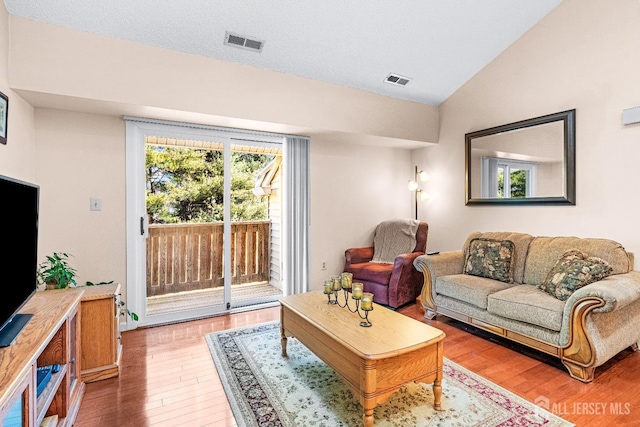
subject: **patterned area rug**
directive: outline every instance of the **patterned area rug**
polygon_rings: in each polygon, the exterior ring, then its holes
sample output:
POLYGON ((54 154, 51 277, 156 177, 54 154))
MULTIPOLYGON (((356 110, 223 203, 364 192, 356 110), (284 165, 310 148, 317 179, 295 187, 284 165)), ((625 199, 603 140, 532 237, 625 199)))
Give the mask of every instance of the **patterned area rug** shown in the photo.
MULTIPOLYGON (((325 427, 362 425, 362 407, 336 373, 296 339, 289 339, 287 347, 288 358, 281 357, 280 328, 278 321, 266 324, 214 333, 206 335, 206 340, 224 387, 238 426, 312 426, 325 427)), ((374 413, 375 426, 543 426, 547 427, 572 426, 574 425, 494 384, 445 358, 443 382, 442 411, 434 411, 431 385, 410 383, 389 397, 385 403, 377 406, 374 413)))

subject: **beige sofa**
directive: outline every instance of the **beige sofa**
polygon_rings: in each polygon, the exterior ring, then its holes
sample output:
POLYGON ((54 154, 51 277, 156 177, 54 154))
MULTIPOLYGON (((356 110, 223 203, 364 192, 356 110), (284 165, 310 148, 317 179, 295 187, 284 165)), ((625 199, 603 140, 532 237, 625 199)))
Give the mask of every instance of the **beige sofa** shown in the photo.
POLYGON ((536 237, 523 233, 501 232, 475 232, 468 237, 462 250, 419 256, 413 264, 424 275, 424 283, 420 299, 429 319, 441 314, 473 325, 560 358, 572 377, 588 383, 593 380, 596 368, 627 347, 637 350, 640 339, 640 272, 633 271, 633 255, 617 242, 605 239, 566 237, 536 237), (610 275, 580 288, 565 296, 566 301, 538 287, 565 276, 552 274, 547 278, 549 271, 558 272, 558 261, 569 249, 577 249, 590 257, 596 257, 608 264, 610 275), (501 247, 510 257, 511 282, 466 273, 470 265, 470 243, 477 259, 478 243, 503 242, 501 247))

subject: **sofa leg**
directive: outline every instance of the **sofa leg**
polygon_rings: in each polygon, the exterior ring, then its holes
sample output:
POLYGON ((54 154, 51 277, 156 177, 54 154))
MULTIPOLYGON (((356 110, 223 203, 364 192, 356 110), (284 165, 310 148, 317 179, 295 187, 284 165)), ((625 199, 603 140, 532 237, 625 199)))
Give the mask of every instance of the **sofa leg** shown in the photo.
POLYGON ((418 308, 419 312, 423 314, 425 319, 429 320, 433 320, 437 316, 437 312, 429 308, 425 307, 422 303, 422 299, 421 295, 416 298, 416 305, 418 308))
POLYGON ((436 318, 437 314, 438 313, 430 309, 426 309, 424 317, 425 319, 432 320, 436 318))
POLYGON ((588 383, 593 381, 595 372, 595 367, 584 367, 577 364, 569 360, 563 359, 562 362, 569 372, 570 376, 583 382, 588 383))
POLYGON ((630 346, 633 351, 635 352, 639 350, 639 345, 640 343, 636 342, 638 343, 635 343, 630 346))

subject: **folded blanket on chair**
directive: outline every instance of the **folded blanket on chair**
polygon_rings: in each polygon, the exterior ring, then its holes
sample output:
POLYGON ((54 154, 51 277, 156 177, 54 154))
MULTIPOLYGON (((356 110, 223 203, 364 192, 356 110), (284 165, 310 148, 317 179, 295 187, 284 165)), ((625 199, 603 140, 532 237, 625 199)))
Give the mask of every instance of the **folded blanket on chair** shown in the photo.
POLYGON ((374 239, 374 255, 371 262, 393 264, 396 257, 401 254, 412 252, 416 244, 416 233, 419 225, 419 221, 411 219, 395 219, 381 222, 376 229, 374 239))

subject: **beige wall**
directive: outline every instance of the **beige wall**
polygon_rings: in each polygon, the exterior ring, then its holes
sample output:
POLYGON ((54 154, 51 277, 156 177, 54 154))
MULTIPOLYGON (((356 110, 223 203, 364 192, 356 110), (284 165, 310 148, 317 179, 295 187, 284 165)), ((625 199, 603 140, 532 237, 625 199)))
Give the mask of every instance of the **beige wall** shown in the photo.
POLYGON ((78 271, 78 284, 84 284, 87 280, 95 283, 112 280, 126 284, 125 173, 125 126, 122 118, 46 109, 35 109, 36 176, 41 188, 41 208, 39 248, 41 259, 53 252, 66 252, 73 255, 72 264, 78 271), (90 197, 99 197, 102 202, 102 211, 90 211, 90 197))
POLYGON ((7 145, 0 145, 0 175, 4 175, 30 182, 35 182, 34 169, 34 142, 33 129, 34 109, 11 89, 8 81, 9 17, 3 2, 0 8, 0 91, 9 97, 7 136, 7 145))
POLYGON ((602 0, 566 0, 440 106, 440 137, 438 146, 413 151, 413 158, 419 164, 423 163, 435 177, 429 184, 438 201, 432 199, 421 212, 421 217, 430 223, 429 247, 438 250, 459 249, 470 231, 508 230, 525 232, 535 235, 569 235, 610 238, 619 241, 629 250, 640 254, 640 231, 636 219, 640 206, 640 200, 637 196, 640 171, 637 165, 640 158, 640 125, 622 126, 621 110, 640 105, 640 3, 636 0, 621 0, 614 3, 602 0), (503 207, 465 206, 464 139, 465 133, 573 108, 576 108, 577 138, 577 206, 507 206, 503 207))
POLYGON ((14 89, 141 106, 258 121, 280 127, 288 125, 311 130, 334 131, 420 141, 435 142, 437 138, 437 109, 431 106, 394 99, 367 92, 252 67, 101 36, 17 17, 11 17, 10 81, 14 89))
POLYGON ((410 151, 379 147, 370 147, 338 143, 330 139, 312 138, 311 149, 311 289, 321 290, 324 280, 344 270, 344 249, 372 245, 374 230, 378 223, 386 219, 402 217, 412 217, 412 195, 407 189, 407 181, 413 178, 413 169, 410 165, 410 151), (327 262, 327 271, 320 270, 322 260, 327 262))

